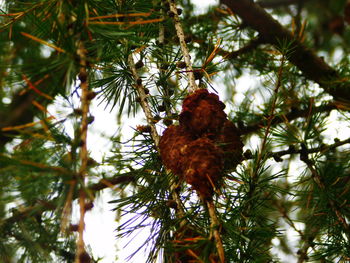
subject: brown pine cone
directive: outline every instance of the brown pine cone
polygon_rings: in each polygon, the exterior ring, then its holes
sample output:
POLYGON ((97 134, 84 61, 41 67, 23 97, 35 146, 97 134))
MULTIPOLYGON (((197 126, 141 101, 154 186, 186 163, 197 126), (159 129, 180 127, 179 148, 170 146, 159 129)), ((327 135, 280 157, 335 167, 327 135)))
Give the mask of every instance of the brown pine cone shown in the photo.
POLYGON ((213 194, 215 188, 219 188, 223 174, 223 153, 221 149, 215 146, 215 144, 210 139, 206 138, 200 138, 188 144, 184 151, 183 159, 182 163, 184 171, 183 176, 184 180, 194 188, 202 197, 206 198, 210 198, 213 194))
POLYGON ((189 143, 193 140, 192 136, 187 132, 180 126, 170 125, 164 132, 160 140, 159 147, 162 160, 164 165, 174 173, 180 176, 183 172, 183 168, 182 159, 184 154, 184 150, 189 143))
POLYGON ((179 121, 180 121, 180 125, 185 127, 194 135, 199 136, 199 137, 205 133, 212 132, 216 132, 221 129, 226 119, 226 113, 222 110, 226 107, 219 99, 217 95, 210 93, 205 89, 199 89, 192 94, 186 97, 183 103, 183 106, 179 121))

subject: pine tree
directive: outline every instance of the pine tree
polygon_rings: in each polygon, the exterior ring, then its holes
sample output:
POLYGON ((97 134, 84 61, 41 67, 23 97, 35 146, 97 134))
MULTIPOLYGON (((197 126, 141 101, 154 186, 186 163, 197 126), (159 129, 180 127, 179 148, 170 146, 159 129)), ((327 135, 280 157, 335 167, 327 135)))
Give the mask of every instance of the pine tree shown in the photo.
POLYGON ((0 12, 0 211, 0 262, 99 262, 84 241, 85 217, 105 188, 119 187, 110 201, 120 218, 128 214, 137 215, 118 226, 116 239, 122 238, 146 226, 151 231, 146 243, 150 248, 145 262, 287 262, 289 257, 295 262, 350 262, 349 149, 350 138, 348 134, 350 90, 349 72, 350 2, 345 0, 223 0, 200 15, 191 1, 156 0, 152 1, 134 0, 32 0, 14 1, 4 0, 0 12), (87 144, 92 136, 90 127, 94 120, 93 104, 116 112, 115 135, 108 138, 113 147, 97 161, 92 158, 87 144), (132 135, 121 134, 118 126, 137 114, 142 114, 142 119, 132 135), (79 221, 74 225, 71 216, 74 205, 79 209, 79 221), (54 105, 62 114, 56 116, 47 109, 54 105), (238 85, 248 78, 252 84, 238 85), (295 233, 291 241, 290 229, 295 233))

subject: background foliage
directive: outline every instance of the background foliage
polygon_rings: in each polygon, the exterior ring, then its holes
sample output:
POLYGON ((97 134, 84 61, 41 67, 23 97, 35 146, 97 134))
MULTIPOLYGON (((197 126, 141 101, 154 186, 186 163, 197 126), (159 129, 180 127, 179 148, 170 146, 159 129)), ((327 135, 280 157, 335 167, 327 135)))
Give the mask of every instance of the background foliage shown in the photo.
POLYGON ((227 262, 306 262, 346 262, 350 261, 349 226, 349 119, 350 83, 349 78, 350 2, 325 0, 223 0, 199 15, 193 2, 185 0, 176 2, 177 10, 170 9, 174 1, 112 0, 34 0, 12 1, 4 0, 0 12, 0 262, 101 262, 83 242, 84 216, 107 188, 113 188, 111 200, 120 224, 116 232, 116 240, 128 236, 143 228, 149 229, 150 234, 145 243, 149 249, 145 262, 220 262, 210 213, 192 189, 163 167, 157 148, 159 137, 167 126, 176 123, 183 99, 192 87, 188 79, 193 72, 197 86, 218 94, 225 103, 228 116, 240 130, 245 147, 244 159, 234 171, 226 172, 223 187, 213 200, 219 225, 215 226, 220 233, 227 262), (115 127, 115 134, 107 138, 111 146, 102 157, 92 159, 88 148, 92 135, 89 128, 93 123, 95 106, 116 112, 116 122, 107 125, 115 127), (141 116, 140 126, 134 127, 133 134, 121 134, 121 126, 136 116, 141 116), (193 69, 184 60, 186 55, 179 45, 184 39, 190 52, 193 69), (174 25, 178 16, 185 35, 183 40, 174 25), (71 218, 72 206, 80 209, 79 222, 71 218))

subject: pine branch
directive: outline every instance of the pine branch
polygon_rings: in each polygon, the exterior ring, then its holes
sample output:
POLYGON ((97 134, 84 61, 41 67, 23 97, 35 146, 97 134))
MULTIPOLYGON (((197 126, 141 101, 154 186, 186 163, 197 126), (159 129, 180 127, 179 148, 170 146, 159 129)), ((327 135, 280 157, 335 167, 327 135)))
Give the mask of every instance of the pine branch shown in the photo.
POLYGON ((4 220, 1 221, 1 227, 4 227, 12 225, 20 221, 29 216, 32 216, 39 215, 47 211, 54 211, 57 207, 55 202, 59 199, 57 198, 54 199, 50 201, 44 201, 38 200, 38 204, 36 205, 31 206, 14 210, 12 210, 13 215, 4 220))
MULTIPOLYGON (((18 92, 13 96, 11 104, 3 110, 0 114, 1 123, 0 124, 0 128, 3 128, 31 122, 33 119, 35 110, 31 110, 33 107, 32 102, 35 97, 33 93, 22 95, 18 92)), ((0 129, 0 149, 4 147, 6 143, 12 140, 12 136, 16 135, 15 131, 10 133, 12 134, 7 134, 0 129)))
MULTIPOLYGON (((134 86, 138 93, 140 99, 140 103, 146 118, 148 124, 151 128, 151 136, 155 144, 157 150, 159 153, 159 143, 160 137, 157 132, 156 127, 153 120, 154 120, 149 103, 148 104, 147 97, 148 97, 142 84, 137 82, 138 79, 140 79, 131 53, 128 58, 128 63, 135 81, 134 86)), ((180 197, 176 190, 176 186, 174 182, 170 182, 171 194, 177 205, 176 211, 179 218, 183 218, 182 219, 179 224, 181 225, 187 224, 184 220, 185 216, 183 209, 183 205, 180 197)))
MULTIPOLYGON (((11 103, 3 109, 0 113, 0 149, 4 147, 6 143, 12 141, 15 136, 18 135, 18 131, 5 132, 2 128, 25 124, 32 122, 34 118, 41 111, 32 105, 35 100, 45 107, 50 104, 54 100, 49 100, 43 97, 37 96, 39 95, 31 90, 24 93, 23 90, 21 90, 15 93, 14 93, 11 99, 11 103)), ((54 72, 36 81, 33 86, 36 86, 36 83, 40 84, 40 90, 44 93, 49 93, 53 99, 60 91, 59 89, 52 89, 52 83, 55 83, 54 78, 57 77, 54 72)), ((50 64, 51 61, 54 60, 57 55, 58 54, 54 52, 49 58, 45 59, 40 63, 46 64, 50 64)))
MULTIPOLYGON (((232 61, 238 57, 242 55, 252 51, 257 48, 260 44, 264 43, 263 39, 259 37, 256 38, 249 41, 246 45, 236 50, 232 51, 228 51, 222 48, 220 48, 216 47, 218 50, 218 54, 222 56, 226 60, 232 61)), ((199 38, 195 38, 195 36, 191 36, 192 39, 193 37, 193 42, 200 44, 201 48, 207 50, 213 50, 215 47, 216 46, 205 42, 204 40, 199 38)))
MULTIPOLYGON (((41 214, 47 211, 53 211, 57 209, 57 204, 58 198, 55 198, 49 201, 44 201, 38 200, 38 204, 28 207, 22 208, 18 210, 14 210, 13 215, 4 220, 2 220, 1 224, 2 226, 7 225, 11 225, 17 222, 22 220, 28 216, 33 216, 41 214)), ((134 172, 130 172, 124 174, 121 176, 102 179, 97 183, 93 184, 85 189, 88 192, 94 192, 101 191, 114 185, 127 183, 135 181, 135 177, 131 174, 134 172)), ((62 170, 58 171, 55 168, 55 171, 59 173, 66 174, 66 171, 62 170)), ((78 196, 73 196, 72 201, 80 197, 78 196)), ((70 171, 69 175, 73 175, 70 171)))
POLYGON ((219 53, 225 57, 225 59, 232 60, 246 53, 250 52, 255 49, 261 44, 264 42, 263 39, 264 38, 259 37, 258 38, 250 40, 246 45, 239 49, 234 51, 229 52, 221 49, 219 53))
POLYGON ((314 81, 320 85, 326 92, 333 96, 334 99, 341 102, 346 102, 350 100, 350 94, 348 91, 350 86, 350 82, 344 82, 337 71, 330 66, 321 58, 316 55, 313 50, 312 50, 307 47, 291 33, 262 8, 257 4, 249 0, 242 0, 238 1, 234 0, 221 0, 221 3, 227 5, 233 12, 241 17, 243 21, 254 29, 259 32, 260 36, 264 39, 265 43, 269 43, 278 48, 284 42, 290 43, 289 49, 292 51, 288 54, 288 59, 301 70, 304 75, 309 79, 314 81))

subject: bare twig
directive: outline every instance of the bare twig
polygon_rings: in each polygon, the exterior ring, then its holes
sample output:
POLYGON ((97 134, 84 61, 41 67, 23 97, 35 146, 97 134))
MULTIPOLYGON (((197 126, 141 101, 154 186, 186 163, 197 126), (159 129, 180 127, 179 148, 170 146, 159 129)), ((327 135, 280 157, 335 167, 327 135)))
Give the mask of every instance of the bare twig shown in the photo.
POLYGON ((186 69, 187 75, 189 80, 190 92, 192 92, 198 89, 198 87, 195 81, 195 78, 192 66, 191 58, 185 41, 185 37, 179 17, 175 2, 170 0, 168 0, 169 6, 170 6, 170 10, 174 15, 173 17, 176 31, 178 36, 181 49, 186 65, 186 69))
POLYGON ((85 247, 83 235, 85 226, 85 201, 86 197, 85 188, 85 178, 87 174, 87 164, 88 160, 87 141, 88 117, 90 100, 87 80, 86 61, 86 50, 81 40, 78 45, 77 55, 79 56, 80 60, 80 69, 79 78, 81 82, 80 86, 82 94, 81 97, 81 107, 82 113, 80 134, 81 142, 80 157, 81 163, 79 171, 79 175, 78 179, 80 184, 79 195, 79 199, 80 217, 78 226, 78 230, 77 251, 75 261, 77 263, 81 263, 81 256, 85 253, 85 247))

